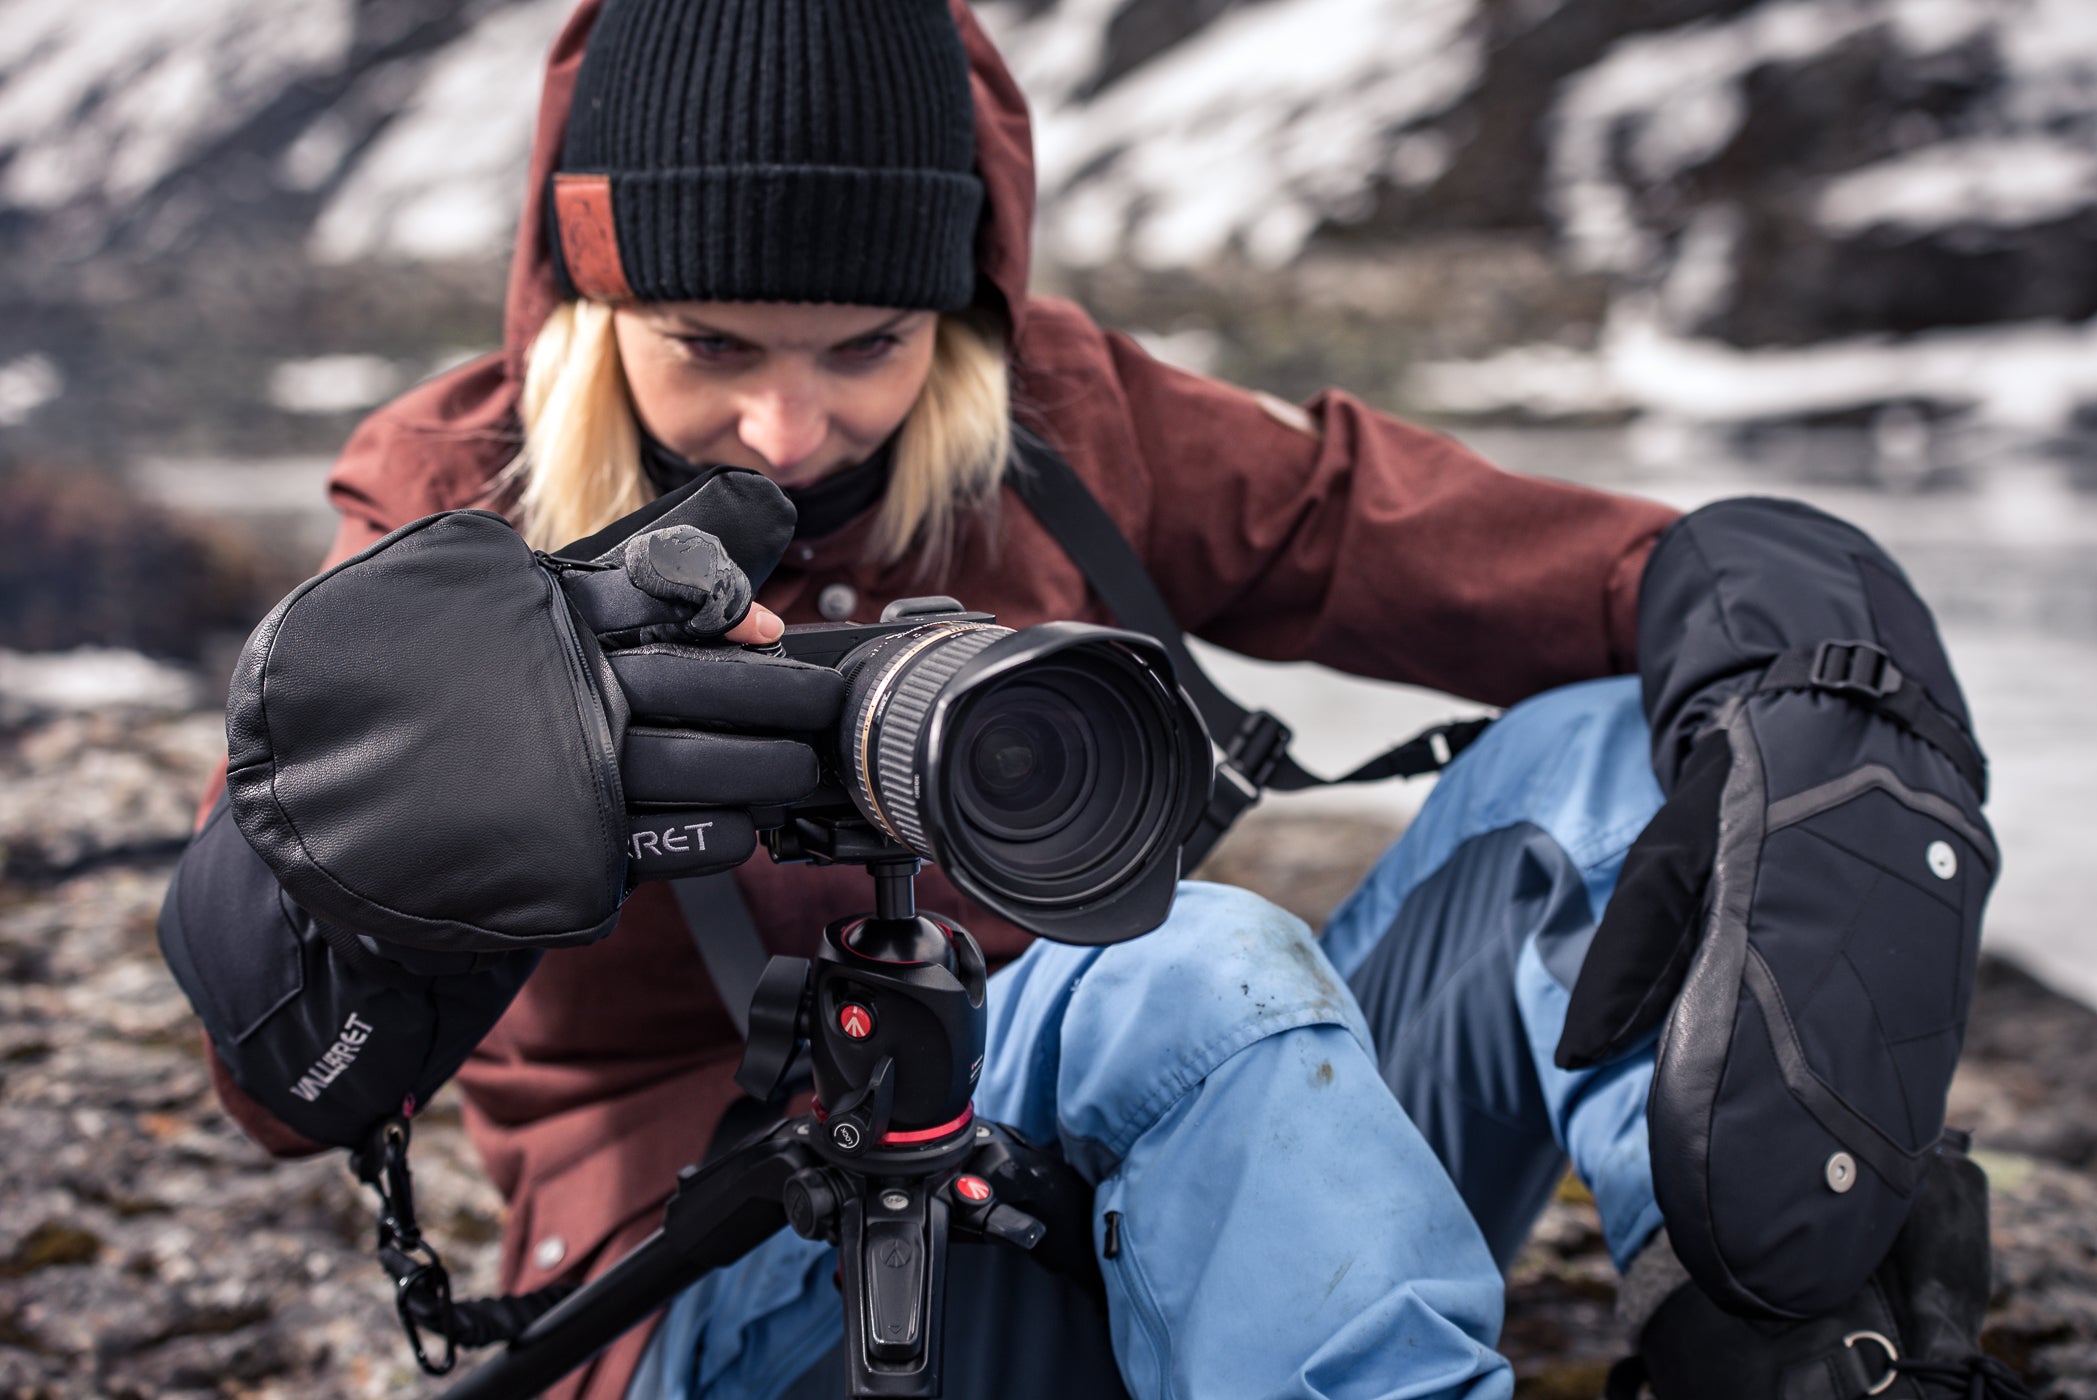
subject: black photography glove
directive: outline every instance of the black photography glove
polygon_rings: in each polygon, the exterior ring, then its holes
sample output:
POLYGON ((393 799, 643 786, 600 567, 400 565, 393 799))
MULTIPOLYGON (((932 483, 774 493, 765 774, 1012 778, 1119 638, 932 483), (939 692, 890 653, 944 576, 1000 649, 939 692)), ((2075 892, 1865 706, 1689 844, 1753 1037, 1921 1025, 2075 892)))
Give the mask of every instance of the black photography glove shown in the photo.
POLYGON ((611 929, 634 876, 719 870, 749 857, 755 842, 747 806, 792 801, 817 782, 813 749, 783 732, 823 729, 835 720, 843 688, 835 673, 711 641, 737 622, 792 534, 794 508, 767 478, 726 468, 702 477, 559 556, 535 554, 498 515, 455 510, 415 521, 293 592, 250 637, 228 693, 229 799, 241 832, 297 903, 328 923, 415 949, 480 952, 589 943, 611 929), (658 723, 629 728, 634 714, 658 723))
POLYGON ((819 779, 817 754, 805 740, 784 736, 825 731, 838 719, 844 687, 838 672, 716 640, 743 620, 752 604, 752 579, 767 576, 793 533, 794 508, 768 479, 746 472, 716 472, 643 511, 555 554, 553 563, 575 615, 595 636, 634 720, 625 731, 620 772, 629 819, 630 880, 679 877, 731 868, 753 854, 756 839, 748 808, 789 803, 813 790, 819 779), (674 522, 697 517, 709 528, 674 522))
POLYGON ((1641 584, 1639 651, 1656 771, 1669 798, 1631 850, 1575 985, 1556 1059, 1565 1069, 1599 1064, 1659 1035, 1648 1117, 1655 1192, 1676 1252, 1707 1295, 1738 1311, 1796 1317, 1825 1313, 1856 1292, 1890 1247, 1933 1155, 1971 998, 1982 912, 1999 860, 1982 814, 1986 769, 1930 614, 1894 562, 1861 531, 1795 502, 1735 499, 1687 515, 1660 540, 1641 584))

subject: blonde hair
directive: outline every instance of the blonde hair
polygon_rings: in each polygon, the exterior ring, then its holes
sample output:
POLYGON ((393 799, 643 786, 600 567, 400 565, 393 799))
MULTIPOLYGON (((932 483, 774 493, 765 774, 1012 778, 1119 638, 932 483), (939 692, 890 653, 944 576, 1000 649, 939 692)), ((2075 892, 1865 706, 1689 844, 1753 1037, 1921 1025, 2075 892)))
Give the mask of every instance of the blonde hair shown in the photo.
MULTIPOLYGON (((614 332, 612 307, 592 301, 569 301, 554 310, 531 345, 520 407, 525 433, 524 449, 503 476, 521 532, 534 547, 552 549, 593 532, 645 504, 653 493, 641 465, 641 438, 614 332)), ((891 475, 868 541, 868 559, 886 565, 917 551, 922 576, 934 575, 950 561, 968 515, 993 506, 1011 446, 1009 374, 1003 340, 969 317, 941 315, 928 379, 898 432, 891 475)))

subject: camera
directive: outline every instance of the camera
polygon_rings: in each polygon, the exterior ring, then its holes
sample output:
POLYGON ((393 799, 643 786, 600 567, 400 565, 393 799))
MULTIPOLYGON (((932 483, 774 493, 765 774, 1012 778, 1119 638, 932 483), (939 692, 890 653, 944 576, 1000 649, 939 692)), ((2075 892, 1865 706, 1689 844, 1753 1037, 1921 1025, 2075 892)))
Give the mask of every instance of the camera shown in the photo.
POLYGON ((1104 945, 1150 931, 1168 914, 1180 873, 1181 849, 1207 806, 1212 776, 1212 747, 1202 718, 1177 684, 1164 646, 1143 634, 1070 621, 1013 630, 949 597, 897 600, 873 623, 822 623, 791 626, 775 646, 782 656, 839 670, 848 686, 837 731, 819 741, 826 779, 813 795, 762 820, 774 858, 862 858, 835 848, 836 825, 864 823, 908 852, 939 865, 966 895, 1023 928, 1061 942, 1104 945))

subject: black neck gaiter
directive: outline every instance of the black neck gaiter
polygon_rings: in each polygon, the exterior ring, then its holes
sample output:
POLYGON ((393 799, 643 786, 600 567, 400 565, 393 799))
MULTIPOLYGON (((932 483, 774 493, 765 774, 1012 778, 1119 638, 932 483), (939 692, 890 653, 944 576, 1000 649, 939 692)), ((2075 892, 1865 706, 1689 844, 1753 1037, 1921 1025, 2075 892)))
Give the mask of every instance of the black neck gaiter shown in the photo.
MULTIPOLYGON (((807 487, 783 490, 798 512, 794 538, 802 540, 819 539, 834 533, 878 502, 887 489, 892 471, 894 442, 892 437, 864 462, 846 468, 807 487)), ((642 436, 642 467, 659 496, 689 481, 702 470, 645 432, 642 436)))

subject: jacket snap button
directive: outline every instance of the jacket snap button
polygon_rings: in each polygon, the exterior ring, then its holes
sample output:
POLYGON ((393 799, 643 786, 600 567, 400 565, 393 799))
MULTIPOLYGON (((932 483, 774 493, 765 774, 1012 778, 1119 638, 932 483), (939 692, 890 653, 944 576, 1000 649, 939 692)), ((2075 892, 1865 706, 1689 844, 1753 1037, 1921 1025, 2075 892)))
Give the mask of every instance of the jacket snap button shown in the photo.
POLYGON ((820 590, 817 600, 817 609, 824 618, 833 621, 843 621, 850 618, 858 603, 858 595, 851 585, 843 583, 831 583, 820 590))
POLYGON ((1828 1187, 1837 1194, 1847 1193, 1854 1186, 1856 1179, 1856 1170, 1853 1158, 1846 1152, 1837 1152, 1828 1159, 1825 1168, 1825 1177, 1828 1187))
POLYGON ((567 1247, 564 1239, 559 1236, 549 1236, 538 1241, 533 1250, 533 1263, 540 1271, 550 1271, 558 1267, 566 1257, 567 1247))
POLYGON ((1929 868, 1934 875, 1941 880, 1949 880, 1957 873, 1958 863, 1955 851, 1948 842, 1937 840, 1928 845, 1926 856, 1929 868))

